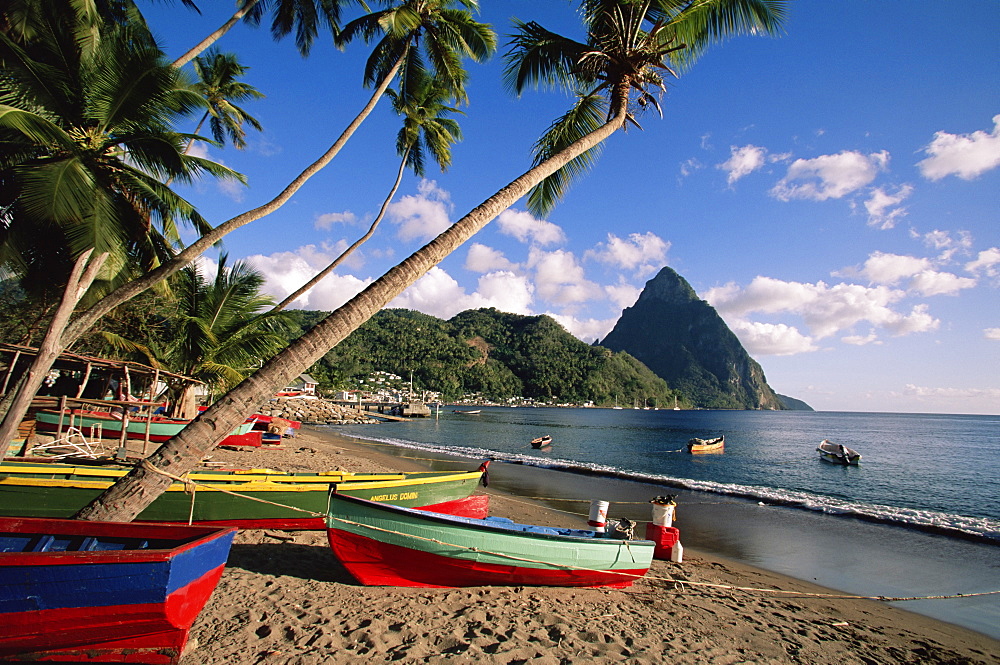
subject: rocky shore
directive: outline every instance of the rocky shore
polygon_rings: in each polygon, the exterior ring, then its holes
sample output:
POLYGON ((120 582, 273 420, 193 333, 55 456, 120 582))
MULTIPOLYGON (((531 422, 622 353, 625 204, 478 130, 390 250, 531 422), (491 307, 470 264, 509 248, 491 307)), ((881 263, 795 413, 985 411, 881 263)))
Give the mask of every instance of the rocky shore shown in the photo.
POLYGON ((300 421, 306 424, 333 424, 337 425, 352 424, 371 424, 380 422, 369 414, 356 408, 347 407, 322 398, 284 397, 278 397, 270 400, 259 408, 259 413, 282 419, 300 421))

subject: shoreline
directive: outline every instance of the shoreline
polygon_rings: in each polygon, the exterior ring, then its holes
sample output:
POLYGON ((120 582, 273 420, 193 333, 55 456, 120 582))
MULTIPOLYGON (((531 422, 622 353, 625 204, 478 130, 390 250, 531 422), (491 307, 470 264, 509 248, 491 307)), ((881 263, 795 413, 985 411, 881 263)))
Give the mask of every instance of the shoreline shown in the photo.
MULTIPOLYGON (((181 665, 214 664, 357 662, 374 658, 409 663, 467 661, 494 663, 568 663, 579 659, 637 663, 715 663, 746 662, 830 664, 849 662, 889 663, 932 662, 1000 663, 1000 641, 976 632, 875 601, 805 595, 842 593, 686 546, 683 564, 655 561, 648 576, 626 590, 513 587, 479 587, 460 589, 423 589, 358 586, 336 562, 322 532, 242 531, 237 537, 224 577, 191 632, 200 645, 184 656, 181 665), (774 594, 678 584, 680 580, 731 587, 780 588, 790 593, 774 594)), ((354 471, 421 470, 447 463, 414 454, 399 456, 334 431, 308 428, 276 450, 216 451, 211 460, 247 467, 298 468, 341 468, 354 471)), ((581 526, 587 519, 578 512, 560 512, 535 500, 501 492, 494 485, 485 491, 491 496, 491 513, 537 524, 581 526)), ((463 459, 453 463, 456 469, 472 465, 463 459)))

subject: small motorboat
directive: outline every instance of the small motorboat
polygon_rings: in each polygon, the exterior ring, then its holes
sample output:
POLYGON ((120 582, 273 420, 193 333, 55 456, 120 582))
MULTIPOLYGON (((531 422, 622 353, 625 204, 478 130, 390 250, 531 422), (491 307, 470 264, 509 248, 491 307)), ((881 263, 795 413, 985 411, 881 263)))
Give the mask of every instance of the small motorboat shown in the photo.
POLYGON ((531 443, 532 448, 537 449, 541 449, 546 448, 551 446, 553 441, 551 436, 547 435, 542 436, 532 440, 531 443))
POLYGON ((724 435, 719 437, 710 439, 693 438, 688 441, 687 446, 688 452, 693 454, 714 453, 719 453, 724 452, 725 439, 724 435))
POLYGON ((834 443, 828 440, 823 440, 817 448, 821 459, 828 462, 844 465, 858 465, 861 458, 861 454, 854 450, 841 444, 834 443))
POLYGON ((481 410, 453 410, 453 413, 467 415, 477 415, 481 413, 481 410))
POLYGON ((416 510, 354 498, 335 493, 331 497, 328 524, 328 537, 333 553, 349 573, 362 584, 370 586, 457 587, 492 585, 506 586, 627 587, 649 570, 656 543, 648 540, 624 539, 592 530, 555 528, 515 523, 505 518, 472 519, 416 510))

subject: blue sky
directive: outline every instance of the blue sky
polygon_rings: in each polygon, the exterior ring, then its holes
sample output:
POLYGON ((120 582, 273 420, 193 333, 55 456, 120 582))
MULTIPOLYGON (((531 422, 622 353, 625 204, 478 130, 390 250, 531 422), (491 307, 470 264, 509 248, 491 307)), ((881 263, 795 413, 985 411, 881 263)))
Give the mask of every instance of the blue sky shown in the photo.
MULTIPOLYGON (((671 85, 661 101, 664 119, 651 112, 639 119, 643 129, 612 136, 596 166, 547 219, 533 219, 521 201, 391 303, 444 318, 478 306, 525 314, 549 314, 586 342, 602 338, 661 266, 670 265, 716 308, 764 370, 772 388, 824 410, 1000 414, 1000 4, 993 0, 941 2, 792 1, 784 35, 778 38, 740 37, 717 46, 671 85)), ((407 175, 386 218, 371 241, 295 306, 332 310, 529 167, 531 144, 570 103, 561 93, 532 90, 516 100, 502 86, 502 49, 489 64, 470 64, 470 104, 459 118, 465 136, 445 174, 429 170, 426 180, 407 175)), ((368 97, 360 82, 367 47, 359 43, 340 53, 322 36, 308 59, 299 57, 291 40, 273 43, 268 30, 238 26, 218 44, 250 67, 246 80, 268 96, 245 107, 265 125, 244 150, 206 148, 206 154, 248 175, 249 187, 203 183, 182 191, 214 225, 271 199, 335 139, 368 97)), ((340 155, 279 211, 233 233, 224 242, 232 259, 247 259, 268 276, 268 290, 279 298, 291 292, 366 231, 395 177, 397 120, 385 99, 340 155)), ((224 20, 230 3, 204 3, 201 17, 178 7, 152 6, 146 15, 170 55, 180 54, 224 20)), ((513 1, 483 3, 481 20, 492 24, 505 43, 513 15, 580 39, 573 3, 513 1)))

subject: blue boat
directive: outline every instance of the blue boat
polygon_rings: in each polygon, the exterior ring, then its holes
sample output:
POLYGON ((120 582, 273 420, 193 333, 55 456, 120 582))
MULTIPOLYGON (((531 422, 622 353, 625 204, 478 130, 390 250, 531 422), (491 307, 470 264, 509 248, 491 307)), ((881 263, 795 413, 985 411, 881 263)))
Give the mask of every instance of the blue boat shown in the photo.
POLYGON ((192 625, 221 578, 236 529, 135 523, 120 523, 32 518, 0 518, 0 661, 69 660, 91 662, 134 662, 172 665, 180 660, 192 625))

